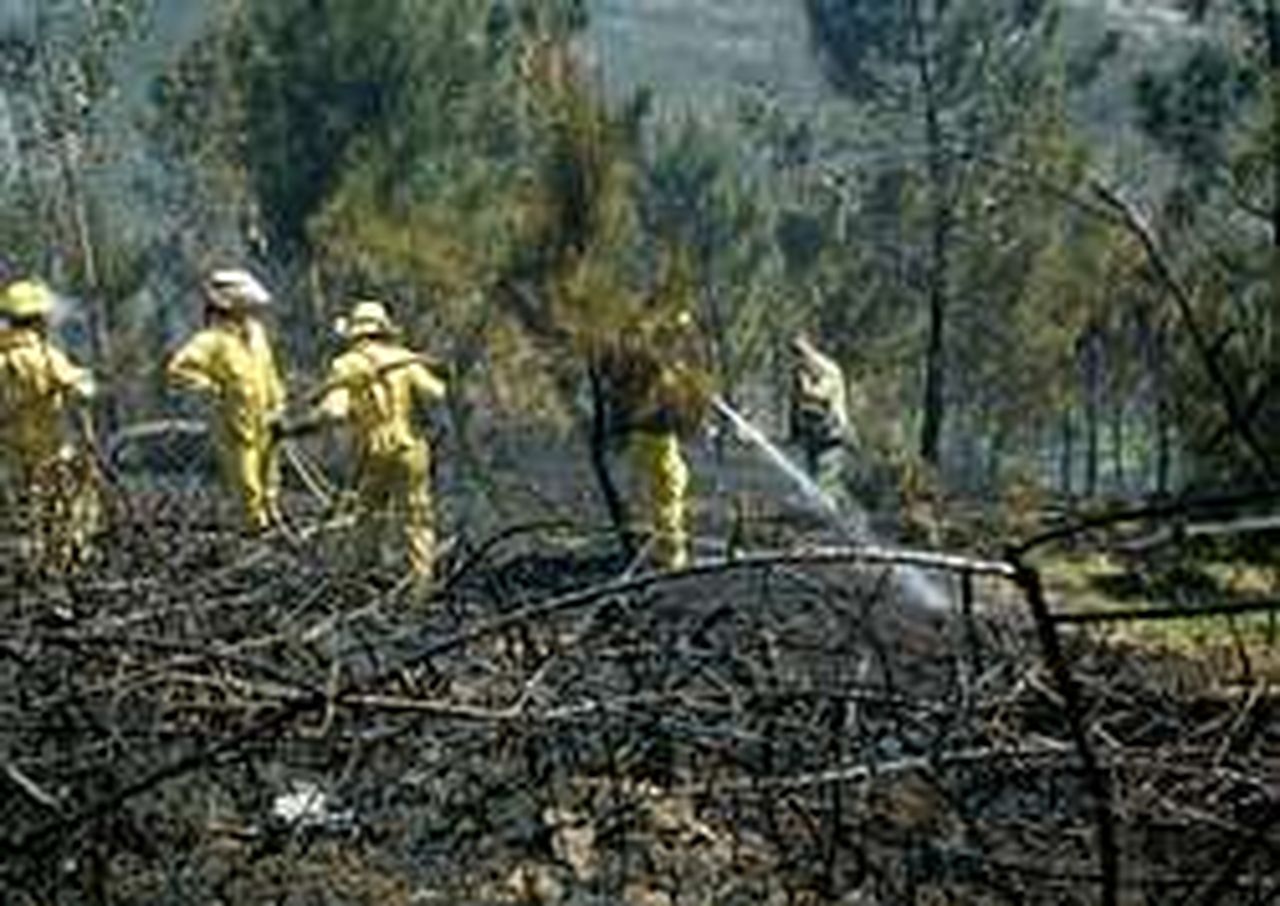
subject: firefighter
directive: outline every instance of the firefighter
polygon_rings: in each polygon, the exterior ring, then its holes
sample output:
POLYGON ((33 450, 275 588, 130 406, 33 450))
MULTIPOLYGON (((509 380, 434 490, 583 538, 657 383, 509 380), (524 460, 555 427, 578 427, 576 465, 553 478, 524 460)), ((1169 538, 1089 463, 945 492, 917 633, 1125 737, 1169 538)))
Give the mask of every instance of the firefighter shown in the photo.
POLYGON ((389 515, 400 523, 406 545, 409 570, 421 588, 429 587, 435 562, 436 530, 430 482, 432 455, 431 445, 416 423, 415 415, 422 409, 445 399, 446 385, 427 359, 402 345, 399 331, 382 303, 368 300, 355 303, 348 317, 339 320, 335 327, 346 348, 334 359, 313 411, 281 428, 282 436, 293 436, 328 424, 345 423, 352 433, 356 452, 355 488, 358 513, 359 552, 363 563, 376 559, 381 547, 382 529, 389 515))
POLYGON ((97 486, 91 459, 79 451, 68 435, 66 415, 91 400, 96 392, 91 372, 77 365, 48 339, 49 319, 56 301, 51 290, 38 280, 20 280, 10 283, 0 295, 0 467, 8 511, 17 513, 27 557, 34 565, 53 572, 63 572, 81 558, 99 521, 97 486))
POLYGON ((266 330, 259 316, 271 303, 271 296, 258 280, 245 270, 214 270, 202 284, 206 325, 172 355, 166 369, 170 382, 214 398, 213 433, 223 482, 236 495, 246 531, 255 535, 279 522, 279 475, 271 428, 282 415, 286 404, 286 392, 266 330))
POLYGON ((845 470, 852 433, 848 411, 848 398, 845 376, 837 363, 817 349, 807 335, 799 334, 791 342, 792 359, 790 397, 790 433, 792 441, 799 445, 803 455, 804 467, 820 488, 838 506, 846 503, 845 470))
POLYGON ((673 314, 649 313, 620 335, 604 353, 601 370, 610 384, 612 432, 624 442, 633 484, 633 497, 640 499, 644 528, 651 541, 652 562, 660 569, 677 570, 689 565, 688 509, 689 470, 682 451, 681 439, 696 430, 704 418, 710 396, 703 372, 696 366, 695 341, 696 333, 692 316, 685 310, 673 314))

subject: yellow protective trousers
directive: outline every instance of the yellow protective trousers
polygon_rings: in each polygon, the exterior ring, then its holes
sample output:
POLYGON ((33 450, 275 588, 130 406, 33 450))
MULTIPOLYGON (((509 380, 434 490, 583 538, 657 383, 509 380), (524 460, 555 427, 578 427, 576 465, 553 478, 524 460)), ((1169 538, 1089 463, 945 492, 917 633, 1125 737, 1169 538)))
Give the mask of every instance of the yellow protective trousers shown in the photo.
POLYGON ((97 471, 85 453, 68 449, 57 457, 45 463, 36 471, 31 487, 31 502, 34 518, 33 533, 34 559, 47 570, 59 575, 81 565, 102 522, 101 498, 97 471))
POLYGON ((264 531, 280 520, 278 458, 266 430, 249 438, 235 435, 218 425, 214 429, 219 469, 224 483, 236 496, 246 529, 254 533, 264 531))
POLYGON ((278 520, 278 470, 268 422, 285 408, 286 394, 265 329, 255 318, 243 317, 236 321, 218 322, 200 331, 175 352, 167 366, 169 380, 214 398, 213 432, 221 474, 228 490, 237 497, 246 528, 251 532, 260 532, 278 520))
POLYGON ((382 547, 384 530, 389 522, 398 522, 403 532, 410 572, 416 577, 430 579, 434 565, 436 537, 430 487, 430 449, 424 441, 417 441, 399 449, 364 455, 356 486, 358 502, 358 534, 361 560, 365 562, 377 562, 382 547))
POLYGON ((58 575, 71 571, 83 563, 102 524, 102 504, 97 470, 86 453, 67 447, 56 455, 30 468, 0 463, 0 504, 5 510, 4 532, 16 535, 23 562, 40 572, 58 575))
POLYGON ((356 483, 361 554, 366 563, 375 559, 382 542, 382 527, 390 520, 402 523, 410 572, 419 579, 431 578, 435 554, 435 527, 430 487, 431 448, 412 423, 416 407, 440 402, 446 392, 445 384, 415 355, 398 344, 381 338, 361 337, 332 364, 328 388, 317 409, 329 419, 350 423, 360 455, 356 483))
POLYGON ((39 570, 63 573, 83 558, 100 523, 101 513, 96 471, 89 457, 66 441, 65 416, 71 407, 92 397, 92 376, 46 340, 38 330, 24 329, 0 329, 0 517, 18 536, 24 559, 39 570))
POLYGON ((643 496, 645 520, 652 539, 653 561, 658 568, 671 570, 684 568, 688 563, 687 503, 689 472, 681 451, 678 437, 672 432, 633 431, 628 444, 633 482, 644 484, 643 496))

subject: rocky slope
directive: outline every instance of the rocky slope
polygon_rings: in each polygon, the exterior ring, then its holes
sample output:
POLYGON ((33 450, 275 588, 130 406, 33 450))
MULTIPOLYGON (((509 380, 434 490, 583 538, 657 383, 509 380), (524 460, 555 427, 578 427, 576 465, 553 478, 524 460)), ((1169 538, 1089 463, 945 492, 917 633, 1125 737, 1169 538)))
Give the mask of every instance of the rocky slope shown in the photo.
MULTIPOLYGON (((829 96, 812 56, 802 0, 590 0, 593 19, 591 44, 599 71, 611 91, 624 92, 646 84, 670 102, 685 105, 719 105, 745 91, 763 91, 788 104, 813 104, 829 96)), ((1064 0, 1065 26, 1070 43, 1097 41, 1108 32, 1114 32, 1139 61, 1148 59, 1189 30, 1173 0, 1064 0)))
POLYGON ((763 91, 789 103, 810 104, 824 94, 821 76, 810 51, 807 27, 800 0, 593 0, 593 44, 599 68, 610 90, 623 91, 647 84, 661 95, 685 104, 719 105, 744 91, 763 91))

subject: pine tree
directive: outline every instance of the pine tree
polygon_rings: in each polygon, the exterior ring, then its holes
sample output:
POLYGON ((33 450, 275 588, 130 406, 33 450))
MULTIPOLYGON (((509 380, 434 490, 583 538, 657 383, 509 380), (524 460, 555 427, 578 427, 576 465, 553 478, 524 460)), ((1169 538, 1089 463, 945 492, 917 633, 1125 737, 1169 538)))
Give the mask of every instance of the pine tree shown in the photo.
POLYGON ((1001 125, 1035 89, 1036 52, 1052 34, 1057 21, 1052 3, 904 0, 806 0, 816 44, 833 85, 850 98, 871 109, 879 122, 892 123, 893 132, 920 148, 920 165, 903 160, 900 167, 919 174, 926 198, 924 279, 927 315, 919 453, 925 461, 935 466, 940 462, 948 399, 949 342, 948 329, 955 295, 953 269, 957 230, 957 205, 968 171, 965 161, 984 152, 1001 133, 1001 125))

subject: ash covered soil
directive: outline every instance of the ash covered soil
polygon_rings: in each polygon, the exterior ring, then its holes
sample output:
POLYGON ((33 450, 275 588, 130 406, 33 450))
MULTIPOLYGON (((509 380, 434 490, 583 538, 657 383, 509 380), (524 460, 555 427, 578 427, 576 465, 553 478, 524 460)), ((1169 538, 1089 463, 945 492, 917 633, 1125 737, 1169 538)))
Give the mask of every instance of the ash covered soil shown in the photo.
POLYGON ((602 525, 583 455, 542 438, 489 447, 484 470, 441 464, 445 578, 433 597, 411 595, 389 555, 383 570, 349 569, 349 539, 296 479, 290 479, 291 530, 250 540, 221 528, 206 490, 173 475, 119 496, 100 560, 69 581, 0 575, 0 902, 227 903, 1101 903, 1114 860, 1117 903, 1265 903, 1280 888, 1280 740, 1272 690, 1237 684, 1189 659, 1151 653, 1080 632, 1063 637, 1097 770, 1083 762, 1064 705, 1016 591, 1002 578, 937 570, 930 577, 958 603, 971 587, 975 617, 922 615, 885 564, 807 559, 803 552, 840 541, 798 510, 782 482, 741 452, 719 470, 708 452, 696 456, 700 566, 688 573, 657 577, 619 555, 602 525))

